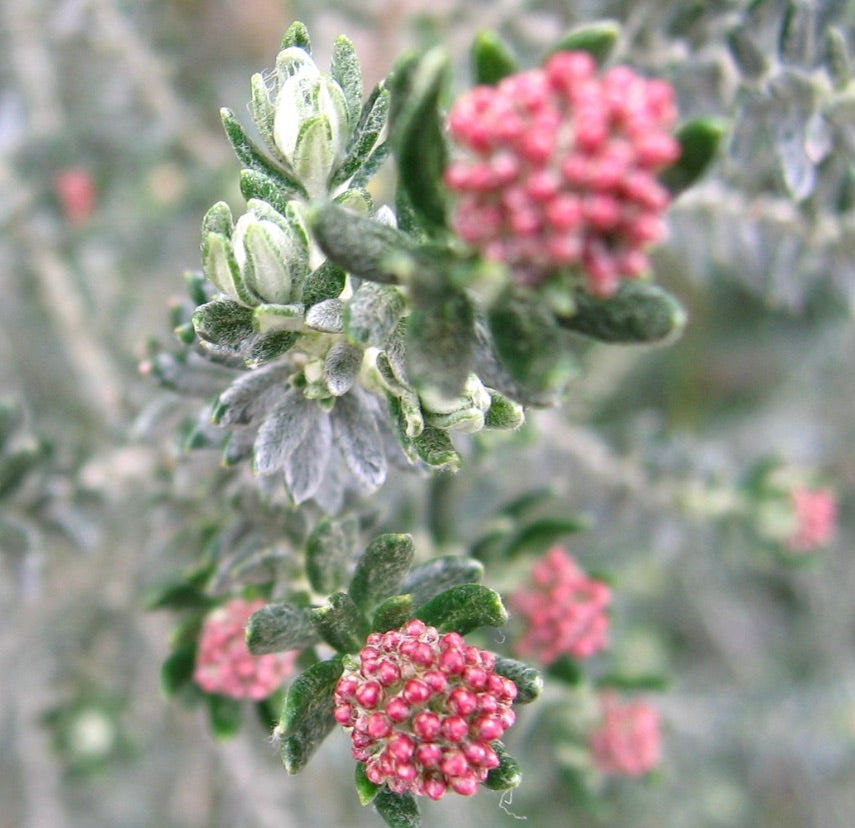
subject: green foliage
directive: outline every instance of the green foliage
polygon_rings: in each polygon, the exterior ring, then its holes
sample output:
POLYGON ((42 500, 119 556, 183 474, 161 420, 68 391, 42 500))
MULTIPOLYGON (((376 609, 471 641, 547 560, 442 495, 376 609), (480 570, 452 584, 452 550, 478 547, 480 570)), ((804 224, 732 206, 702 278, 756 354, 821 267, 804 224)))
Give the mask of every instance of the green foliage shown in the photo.
POLYGON ((494 33, 489 31, 482 31, 477 34, 471 47, 470 56, 474 81, 478 84, 494 85, 507 76, 514 74, 518 69, 517 62, 507 44, 494 33))
POLYGON ((551 49, 549 55, 562 51, 581 51, 588 52, 601 65, 606 63, 614 50, 621 33, 620 25, 616 21, 606 20, 591 24, 584 24, 575 28, 562 37, 551 49))

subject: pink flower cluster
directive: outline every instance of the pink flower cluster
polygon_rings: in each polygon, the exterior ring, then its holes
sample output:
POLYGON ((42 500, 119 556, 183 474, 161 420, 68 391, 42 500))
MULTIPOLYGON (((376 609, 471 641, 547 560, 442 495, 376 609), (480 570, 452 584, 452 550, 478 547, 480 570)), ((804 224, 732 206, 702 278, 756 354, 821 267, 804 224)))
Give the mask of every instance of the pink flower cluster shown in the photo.
POLYGON ((241 599, 235 599, 211 613, 205 620, 198 643, 194 680, 204 691, 240 699, 247 698, 257 701, 269 697, 293 673, 297 652, 275 653, 257 656, 251 654, 245 640, 245 627, 252 614, 265 605, 265 600, 248 601, 241 599))
POLYGON ((473 795, 490 770, 500 765, 498 756, 492 745, 516 720, 511 705, 518 693, 514 682, 494 672, 495 655, 465 643, 459 633, 442 633, 418 620, 411 620, 399 630, 371 634, 358 656, 358 665, 345 670, 335 690, 335 720, 351 730, 352 752, 355 760, 365 763, 366 777, 375 784, 385 784, 396 793, 409 792, 438 800, 450 789, 461 795, 473 795))
POLYGON ((657 180, 657 173, 680 157, 679 144, 669 131, 677 120, 673 88, 663 80, 646 80, 624 65, 598 75, 595 60, 585 52, 559 52, 542 67, 505 78, 496 86, 479 86, 458 100, 449 115, 450 136, 465 152, 464 158, 448 166, 445 179, 448 187, 459 194, 454 222, 457 232, 467 242, 480 248, 488 258, 509 263, 523 283, 539 283, 558 267, 582 266, 590 292, 605 297, 615 293, 622 278, 639 276, 650 267, 645 247, 661 239, 665 231, 661 216, 671 200, 668 192, 657 180))
POLYGON ((837 521, 837 502, 834 492, 827 488, 811 489, 802 487, 794 490, 792 496, 796 519, 796 530, 788 540, 786 546, 793 551, 808 551, 828 544, 834 535, 837 521))
POLYGON ((611 601, 611 590, 607 584, 589 578, 580 568, 573 557, 559 547, 554 547, 533 566, 531 586, 522 588, 509 597, 510 608, 526 623, 526 630, 514 647, 519 656, 535 658, 544 665, 553 664, 563 653, 579 658, 587 658, 602 650, 607 644, 609 621, 607 611, 611 601))
POLYGON ((649 704, 641 701, 623 703, 613 690, 601 695, 602 717, 599 727, 591 734, 590 744, 596 766, 605 774, 641 777, 653 769, 661 762, 661 725, 659 711, 649 704))
POLYGON ((69 167, 58 172, 54 178, 54 188, 61 204, 65 218, 70 224, 81 225, 87 220, 96 207, 97 195, 94 181, 91 175, 87 170, 77 167, 69 167))

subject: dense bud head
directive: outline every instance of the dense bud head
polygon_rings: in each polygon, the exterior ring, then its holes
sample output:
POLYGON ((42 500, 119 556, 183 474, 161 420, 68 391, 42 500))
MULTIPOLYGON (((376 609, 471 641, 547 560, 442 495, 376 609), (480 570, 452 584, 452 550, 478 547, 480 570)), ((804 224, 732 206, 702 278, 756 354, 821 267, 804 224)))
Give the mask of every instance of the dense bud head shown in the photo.
POLYGON ((266 604, 264 600, 250 601, 236 599, 215 610, 206 618, 199 638, 194 680, 204 691, 240 699, 262 700, 269 696, 280 687, 285 680, 293 674, 296 652, 275 653, 257 656, 250 653, 245 640, 245 627, 251 615, 266 604))
POLYGON ((644 79, 621 65, 598 77, 592 56, 579 52, 561 52, 551 57, 544 67, 507 77, 494 87, 478 87, 457 101, 449 116, 450 135, 462 152, 446 171, 446 184, 459 195, 454 224, 461 237, 493 259, 507 262, 521 284, 538 284, 559 268, 572 265, 583 271, 589 291, 604 297, 615 293, 622 279, 637 277, 649 266, 644 247, 661 239, 665 229, 659 217, 669 203, 669 195, 656 176, 679 157, 679 144, 670 133, 676 119, 673 88, 663 81, 644 79))
POLYGON ((525 623, 525 631, 514 647, 519 656, 535 658, 544 665, 550 665, 564 653, 577 658, 587 658, 602 650, 607 644, 609 621, 607 611, 611 601, 611 590, 606 584, 589 578, 579 567, 575 560, 560 547, 555 547, 533 565, 531 583, 514 593, 509 597, 509 605, 517 617, 525 623))
POLYGON ((516 718, 510 706, 518 691, 512 681, 494 673, 495 655, 467 645, 458 633, 439 634, 436 629, 414 619, 396 631, 371 634, 354 664, 346 668, 336 687, 334 717, 351 732, 353 758, 366 763, 366 777, 376 784, 385 784, 396 793, 409 792, 439 800, 449 789, 464 795, 473 794, 499 760, 490 742, 499 739, 516 718), (388 664, 388 675, 397 674, 397 680, 384 685, 376 679, 388 664))
POLYGON ((595 765, 605 774, 640 777, 654 769, 661 762, 661 725, 659 711, 646 702, 623 703, 614 691, 601 694, 601 722, 589 739, 595 765))

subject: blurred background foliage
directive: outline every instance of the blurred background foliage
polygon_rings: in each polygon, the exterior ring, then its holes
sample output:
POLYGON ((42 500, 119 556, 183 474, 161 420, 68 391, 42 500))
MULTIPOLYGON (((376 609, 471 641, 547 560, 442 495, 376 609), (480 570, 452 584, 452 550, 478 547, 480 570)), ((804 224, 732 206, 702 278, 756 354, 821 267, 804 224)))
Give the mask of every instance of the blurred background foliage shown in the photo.
MULTIPOLYGON (((169 620, 142 612, 145 591, 196 558, 206 539, 230 520, 225 505, 240 482, 205 455, 181 457, 175 425, 192 411, 137 371, 151 337, 170 342, 167 302, 182 293, 182 272, 198 267, 199 223, 208 206, 220 198, 239 208, 238 169, 217 120, 221 104, 245 113, 251 74, 271 64, 286 26, 296 18, 308 23, 320 64, 326 64, 334 37, 345 31, 357 45, 369 84, 384 76, 403 47, 444 42, 456 58, 458 88, 467 86, 467 49, 477 30, 495 28, 532 64, 545 44, 576 23, 609 16, 626 25, 619 58, 676 83, 684 115, 718 114, 731 120, 731 143, 705 182, 673 207, 670 241, 657 254, 657 275, 691 310, 687 334, 670 349, 590 348, 584 373, 560 410, 536 413, 521 433, 472 439, 461 474, 388 486, 370 505, 378 524, 452 551, 466 548, 495 524, 496 509, 525 491, 548 484, 559 512, 586 514, 591 528, 572 537, 570 548, 586 567, 612 573, 616 589, 613 666, 627 674, 666 673, 672 688, 655 696, 666 722, 666 760, 656 781, 614 783, 598 810, 581 807, 549 741, 567 707, 527 710, 510 745, 527 773, 508 810, 536 825, 837 827, 850 825, 855 806, 855 615, 851 509, 855 478, 852 299, 855 294, 855 226, 851 209, 855 121, 852 87, 834 80, 831 40, 855 46, 855 5, 851 1, 679 0, 366 0, 362 2, 25 0, 0 7, 0 394, 3 399, 1 472, 15 482, 0 494, 0 745, 0 826, 258 826, 378 824, 355 800, 346 737, 332 736, 303 776, 288 779, 260 726, 223 745, 212 742, 201 715, 162 702, 158 669, 168 650, 169 620), (713 520, 715 493, 736 485, 753 463, 768 455, 820 475, 840 496, 841 525, 834 545, 800 567, 788 566, 739 521, 713 520), (69 171, 90 182, 69 190, 69 171)), ((425 823, 514 824, 493 793, 426 806, 425 823)), ((502 589, 501 567, 485 580, 502 589)))

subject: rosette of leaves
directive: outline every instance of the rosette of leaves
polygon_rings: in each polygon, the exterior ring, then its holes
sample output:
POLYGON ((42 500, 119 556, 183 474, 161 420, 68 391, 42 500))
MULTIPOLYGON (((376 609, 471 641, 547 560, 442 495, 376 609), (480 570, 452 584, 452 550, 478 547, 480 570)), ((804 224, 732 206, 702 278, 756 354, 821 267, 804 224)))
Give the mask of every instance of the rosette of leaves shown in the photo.
MULTIPOLYGON (((578 370, 579 337, 620 344, 667 342, 679 335, 686 315, 676 298, 645 280, 625 285, 609 299, 597 299, 581 288, 571 273, 556 272, 541 288, 514 285, 503 265, 487 262, 461 243, 450 226, 450 197, 443 179, 449 153, 441 104, 447 87, 448 59, 440 48, 421 55, 410 55, 399 63, 391 76, 390 141, 397 166, 396 229, 328 203, 309 214, 316 240, 329 258, 362 280, 403 287, 410 310, 394 354, 408 372, 407 382, 425 398, 456 397, 467 392, 473 373, 481 383, 516 405, 553 405, 578 370)), ((676 134, 683 150, 680 159, 662 173, 662 181, 675 196, 700 178, 714 156, 722 133, 720 125, 706 119, 685 123, 676 134)), ((477 37, 472 53, 477 82, 491 84, 518 70, 516 61, 507 46, 492 34, 477 37)), ((569 33, 551 50, 586 50, 602 63, 607 60, 620 32, 612 23, 591 26, 569 33)), ((392 409, 414 410, 412 399, 399 393, 392 409)), ((389 367, 382 360, 378 366, 384 379, 391 380, 389 367)), ((412 431, 412 418, 397 416, 412 431)))
MULTIPOLYGON (((311 601, 271 604, 255 613, 247 627, 247 641, 251 652, 258 654, 304 648, 303 663, 313 657, 315 661, 291 683, 274 736, 279 740, 283 763, 289 773, 299 773, 335 725, 333 695, 346 658, 362 649, 369 633, 394 629, 415 617, 443 632, 466 634, 482 626, 501 626, 508 618, 499 594, 479 583, 484 567, 473 559, 456 556, 439 557, 414 565, 415 550, 412 537, 405 534, 384 534, 373 539, 352 565, 356 540, 352 525, 327 519, 318 525, 306 543, 306 574, 313 593, 329 595, 321 604, 311 601), (322 661, 309 655, 320 642, 336 651, 336 656, 322 661)), ((418 806, 411 795, 395 795, 371 783, 357 771, 357 792, 363 804, 373 802, 389 825, 399 825, 394 814, 406 809, 418 825, 418 806)), ((518 704, 532 701, 540 694, 542 683, 536 671, 512 659, 499 659, 495 670, 513 680, 519 688, 518 704)), ((504 753, 502 764, 488 780, 488 786, 499 789, 519 784, 518 764, 504 753)))

